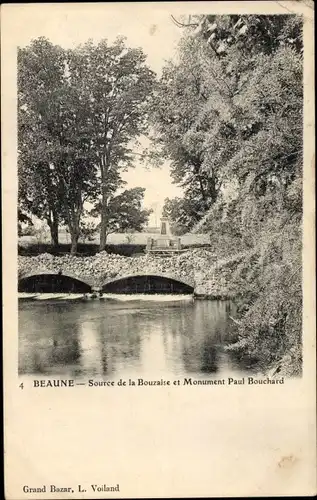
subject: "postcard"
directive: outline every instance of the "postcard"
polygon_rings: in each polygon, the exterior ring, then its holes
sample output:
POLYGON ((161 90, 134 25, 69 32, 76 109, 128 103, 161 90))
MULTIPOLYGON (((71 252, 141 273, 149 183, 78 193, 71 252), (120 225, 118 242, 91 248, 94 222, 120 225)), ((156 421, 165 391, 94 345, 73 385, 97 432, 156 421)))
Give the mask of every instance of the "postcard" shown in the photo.
POLYGON ((2 4, 2 145, 5 470, 5 493, 7 500, 120 498, 251 497, 316 494, 316 362, 315 318, 314 23, 313 1, 177 2, 2 4))

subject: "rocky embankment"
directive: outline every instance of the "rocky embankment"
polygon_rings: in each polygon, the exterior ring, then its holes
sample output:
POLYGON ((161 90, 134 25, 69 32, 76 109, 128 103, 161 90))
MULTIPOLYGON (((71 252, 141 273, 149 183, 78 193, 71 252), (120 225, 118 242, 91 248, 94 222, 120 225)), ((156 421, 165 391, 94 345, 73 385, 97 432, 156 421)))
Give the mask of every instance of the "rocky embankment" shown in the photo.
POLYGON ((49 272, 60 272, 73 276, 98 286, 109 280, 133 274, 156 274, 168 275, 188 283, 192 283, 196 295, 202 298, 228 298, 234 296, 234 291, 230 289, 230 282, 231 266, 229 261, 223 262, 217 261, 216 256, 206 249, 193 249, 181 254, 161 257, 148 254, 136 257, 128 257, 102 252, 90 257, 76 257, 68 255, 56 256, 47 253, 32 257, 18 256, 18 269, 19 279, 35 274, 49 272))

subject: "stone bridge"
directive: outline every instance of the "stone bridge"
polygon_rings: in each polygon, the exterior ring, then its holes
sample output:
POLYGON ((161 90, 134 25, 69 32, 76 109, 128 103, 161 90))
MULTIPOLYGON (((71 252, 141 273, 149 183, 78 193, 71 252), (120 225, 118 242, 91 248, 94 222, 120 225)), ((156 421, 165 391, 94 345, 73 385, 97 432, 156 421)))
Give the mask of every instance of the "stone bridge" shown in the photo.
POLYGON ((121 256, 113 254, 101 253, 88 257, 55 256, 48 254, 41 254, 35 257, 18 256, 18 291, 49 291, 78 291, 82 292, 99 291, 106 293, 194 293, 197 297, 208 298, 224 298, 232 295, 236 291, 230 289, 230 284, 232 273, 241 259, 239 255, 225 262, 216 261, 211 253, 205 250, 199 250, 184 253, 178 256, 172 256, 160 258, 148 255, 135 258, 121 256))

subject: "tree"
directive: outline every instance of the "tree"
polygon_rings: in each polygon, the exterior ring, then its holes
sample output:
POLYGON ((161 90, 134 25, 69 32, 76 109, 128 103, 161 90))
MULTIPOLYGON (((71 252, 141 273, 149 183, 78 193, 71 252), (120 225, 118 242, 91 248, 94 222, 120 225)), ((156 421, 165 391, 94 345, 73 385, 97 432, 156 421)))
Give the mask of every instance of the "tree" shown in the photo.
POLYGON ((302 19, 300 16, 278 15, 210 15, 205 15, 183 16, 179 22, 172 15, 171 17, 174 23, 180 27, 184 27, 189 28, 189 33, 205 42, 219 59, 226 56, 231 47, 235 46, 241 52, 245 55, 252 53, 259 52, 268 54, 274 52, 281 46, 289 45, 293 47, 299 52, 303 50, 302 29, 302 19))
POLYGON ((179 198, 178 197, 171 199, 167 198, 165 199, 162 214, 165 217, 167 217, 170 223, 172 233, 176 235, 180 235, 184 234, 192 229, 198 223, 202 216, 200 203, 194 200, 185 198, 179 198))
POLYGON ((219 116, 220 112, 227 112, 227 89, 225 84, 212 81, 209 74, 218 71, 212 66, 217 63, 210 59, 210 53, 196 40, 188 37, 181 41, 178 63, 168 62, 165 67, 153 102, 151 120, 155 132, 154 137, 154 144, 160 153, 161 157, 171 161, 171 174, 175 183, 181 186, 184 191, 184 197, 198 203, 201 214, 205 213, 216 200, 221 186, 218 164, 215 160, 214 154, 219 146, 216 141, 213 149, 210 143, 211 138, 209 124, 211 120, 220 127, 221 123, 219 116), (220 103, 221 93, 225 96, 220 103), (211 102, 214 96, 215 102, 211 102))
MULTIPOLYGON (((187 21, 183 19, 181 25, 189 25, 179 46, 178 62, 168 62, 164 69, 152 110, 152 123, 156 133, 154 141, 162 156, 170 160, 172 176, 175 182, 184 188, 185 198, 200 201, 202 215, 211 209, 224 185, 239 173, 240 179, 244 175, 240 166, 245 150, 249 157, 261 158, 258 153, 254 154, 254 142, 259 138, 260 149, 264 141, 260 134, 275 135, 277 113, 272 105, 275 91, 278 97, 274 100, 279 106, 290 91, 285 84, 283 90, 278 82, 276 73, 285 59, 297 81, 289 107, 300 114, 301 90, 298 86, 300 74, 302 45, 301 34, 301 19, 297 16, 191 16, 187 21), (235 170, 229 162, 236 160, 240 161, 235 170), (270 65, 273 59, 276 67, 273 72, 270 65)), ((287 148, 290 154, 295 153, 292 145, 287 148)), ((290 82, 290 73, 286 78, 290 82)))
MULTIPOLYGON (((168 208, 177 220, 183 201, 200 200, 199 220, 194 230, 210 233, 215 252, 224 257, 240 252, 243 256, 240 264, 232 270, 231 285, 236 294, 239 310, 238 342, 231 349, 249 354, 264 370, 287 354, 294 360, 292 372, 300 371, 301 347, 301 250, 303 129, 302 125, 303 89, 302 19, 298 16, 192 16, 189 22, 182 18, 181 25, 188 25, 180 45, 178 62, 166 65, 158 92, 159 98, 153 110, 153 123, 156 130, 156 143, 171 161, 173 180, 185 187, 186 198, 169 203, 168 208), (209 207, 205 209, 204 198, 197 196, 201 173, 209 180, 216 177, 218 189, 215 197, 210 196, 208 200, 209 207), (200 160, 198 170, 194 171, 192 158, 200 160)), ((209 186, 203 177, 203 188, 209 186)))
POLYGON ((91 119, 89 104, 84 100, 80 87, 73 85, 69 69, 68 61, 71 57, 72 52, 53 45, 46 39, 41 38, 33 41, 29 47, 19 50, 18 61, 19 113, 19 194, 20 206, 42 219, 45 219, 50 228, 53 245, 58 245, 58 225, 62 222, 67 224, 71 237, 71 254, 76 253, 80 229, 80 222, 84 209, 84 202, 95 200, 96 177, 97 171, 96 164, 97 160, 91 145, 90 133, 91 119))
POLYGON ((60 198, 58 190, 58 184, 51 168, 51 160, 54 155, 51 133, 51 129, 58 114, 58 101, 63 80, 64 68, 64 54, 61 48, 52 44, 44 38, 40 38, 31 42, 29 47, 18 49, 18 161, 19 195, 18 199, 20 208, 46 221, 50 228, 53 245, 58 245, 58 225, 60 221, 60 198))
POLYGON ((95 202, 97 186, 97 158, 91 144, 90 127, 91 116, 89 107, 86 102, 82 100, 80 91, 72 84, 71 79, 67 77, 64 91, 65 103, 65 108, 61 114, 61 120, 55 132, 57 145, 55 170, 57 174, 59 190, 62 202, 61 215, 68 226, 71 238, 71 254, 76 254, 80 233, 80 225, 86 201, 90 203, 95 202))
POLYGON ((111 46, 104 39, 96 46, 89 42, 73 50, 64 50, 43 38, 33 41, 29 47, 19 50, 18 60, 19 118, 19 191, 20 207, 46 220, 51 230, 52 242, 58 244, 58 224, 63 221, 67 224, 71 237, 71 253, 75 253, 80 232, 80 223, 86 202, 95 203, 101 198, 100 250, 105 248, 109 217, 108 202, 121 184, 120 172, 133 164, 132 141, 146 130, 147 115, 146 110, 155 80, 154 73, 145 65, 145 56, 140 49, 130 49, 125 46, 123 39, 119 39, 111 46))
POLYGON ((147 107, 155 81, 154 74, 145 64, 146 55, 139 49, 127 48, 122 37, 111 46, 105 39, 96 45, 90 41, 74 50, 69 52, 68 64, 69 70, 69 80, 72 87, 79 89, 81 101, 86 103, 88 107, 87 133, 90 141, 90 147, 96 158, 96 165, 99 171, 97 194, 101 217, 100 232, 100 250, 104 250, 110 222, 109 200, 120 185, 120 172, 133 165, 132 143, 140 134, 145 132, 147 124, 147 107))
MULTIPOLYGON (((142 231, 142 230, 147 222, 152 211, 151 209, 142 209, 142 203, 145 190, 144 188, 137 187, 131 189, 125 190, 121 193, 113 196, 108 200, 107 211, 107 223, 106 230, 104 231, 106 239, 109 234, 116 232, 123 233, 129 231, 142 231)), ((102 202, 92 211, 91 215, 98 215, 102 209, 102 202)))

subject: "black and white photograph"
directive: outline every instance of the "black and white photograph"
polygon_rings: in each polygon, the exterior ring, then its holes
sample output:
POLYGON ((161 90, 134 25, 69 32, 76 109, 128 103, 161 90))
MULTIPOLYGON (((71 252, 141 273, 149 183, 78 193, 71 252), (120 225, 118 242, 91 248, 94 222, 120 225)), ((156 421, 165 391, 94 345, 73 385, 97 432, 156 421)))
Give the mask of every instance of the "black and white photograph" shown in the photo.
POLYGON ((34 38, 18 48, 18 226, 19 374, 77 377, 136 375, 172 376, 179 374, 197 378, 231 377, 243 383, 245 376, 260 373, 276 378, 302 375, 302 290, 301 286, 303 141, 303 20, 301 15, 172 15, 167 13, 159 23, 150 19, 146 40, 142 29, 129 36, 129 23, 122 22, 122 31, 117 37, 112 23, 106 24, 91 38, 92 29, 78 33, 61 45, 47 35, 34 38))
POLYGON ((8 4, 1 8, 2 46, 3 272, 6 499, 11 500, 126 498, 187 498, 307 496, 316 494, 316 398, 314 242, 315 223, 313 6, 311 0, 253 2, 123 2, 27 4, 8 4))

